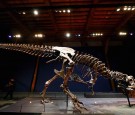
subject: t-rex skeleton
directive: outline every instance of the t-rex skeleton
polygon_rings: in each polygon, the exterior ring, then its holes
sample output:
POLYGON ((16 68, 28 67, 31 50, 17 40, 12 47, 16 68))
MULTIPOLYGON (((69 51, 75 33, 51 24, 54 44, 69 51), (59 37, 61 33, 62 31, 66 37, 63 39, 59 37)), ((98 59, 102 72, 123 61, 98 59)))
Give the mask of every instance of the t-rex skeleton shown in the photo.
POLYGON ((97 58, 89 54, 77 51, 71 48, 67 47, 50 46, 44 45, 40 45, 22 44, 0 44, 0 48, 12 50, 14 50, 27 53, 28 54, 37 56, 42 57, 50 58, 50 60, 45 63, 48 63, 52 61, 59 60, 59 59, 63 61, 61 70, 59 71, 55 69, 54 68, 55 75, 49 80, 45 82, 45 84, 44 88, 42 92, 42 103, 46 101, 45 100, 46 91, 51 82, 60 77, 63 78, 63 84, 60 85, 60 86, 63 90, 71 99, 73 103, 74 107, 82 113, 86 113, 84 112, 88 110, 84 107, 84 106, 82 102, 80 102, 74 94, 70 92, 70 91, 68 88, 68 82, 70 79, 75 81, 78 82, 83 83, 87 85, 90 85, 91 83, 91 87, 94 85, 97 79, 98 75, 100 75, 106 78, 113 79, 117 81, 124 82, 128 83, 127 87, 128 91, 130 89, 134 89, 135 87, 135 81, 133 76, 125 74, 121 72, 116 71, 112 71, 104 65, 106 64, 104 63, 97 58), (88 67, 87 70, 84 75, 83 78, 87 76, 90 77, 90 80, 86 82, 81 78, 75 74, 73 74, 74 68, 75 65, 79 65, 79 64, 83 65, 83 69, 85 69, 85 67, 88 67), (92 72, 94 72, 95 73, 93 77, 92 72))

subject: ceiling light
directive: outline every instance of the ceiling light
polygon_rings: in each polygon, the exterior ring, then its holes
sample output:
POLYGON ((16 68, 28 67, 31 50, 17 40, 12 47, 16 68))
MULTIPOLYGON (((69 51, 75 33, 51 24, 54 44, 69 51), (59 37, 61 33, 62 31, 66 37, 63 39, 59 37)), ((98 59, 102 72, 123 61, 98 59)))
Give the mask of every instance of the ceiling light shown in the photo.
POLYGON ((66 10, 66 9, 61 10, 63 9, 59 10, 55 10, 55 12, 60 13, 70 13, 72 11, 69 9, 66 10))
POLYGON ((124 36, 128 34, 125 32, 119 32, 120 37, 121 36, 124 36))
POLYGON ((37 34, 33 35, 37 38, 43 38, 44 36, 45 35, 38 33, 40 34, 37 34))
POLYGON ((81 35, 82 34, 77 34, 74 36, 80 37, 81 35))
POLYGON ((130 33, 131 37, 133 34, 134 33, 130 33))
POLYGON ((97 34, 94 33, 91 35, 95 36, 97 34))
POLYGON ((18 34, 17 33, 16 38, 21 38, 21 36, 22 35, 18 34))
POLYGON ((8 35, 8 38, 12 38, 12 36, 10 35, 8 35))
POLYGON ((35 33, 35 37, 38 37, 37 33, 36 35, 35 33))
POLYGON ((66 33, 66 37, 70 38, 69 37, 72 35, 70 33, 66 33))
POLYGON ((67 10, 63 10, 64 14, 66 11, 67 10))
POLYGON ((103 33, 92 33, 91 35, 94 37, 99 36, 103 36, 103 33))
POLYGON ((15 38, 21 38, 21 35, 19 34, 14 35, 15 38))
POLYGON ((127 6, 126 5, 123 9, 123 10, 127 10, 127 6))
POLYGON ((135 10, 135 6, 124 6, 123 10, 125 10, 128 11, 126 10, 130 11, 131 10, 135 10))
POLYGON ((120 7, 119 9, 118 7, 116 11, 120 11, 120 7))
POLYGON ((71 12, 69 8, 67 11, 69 14, 71 12))
POLYGON ((117 12, 121 10, 125 11, 129 11, 133 10, 131 11, 135 10, 135 6, 124 6, 120 8, 117 8, 116 10, 117 12))
POLYGON ((131 7, 130 7, 126 10, 131 10, 131 7))
POLYGON ((43 36, 43 34, 38 34, 38 37, 42 38, 43 36))
POLYGON ((27 12, 23 12, 21 13, 25 15, 26 13, 27 12))
POLYGON ((20 14, 21 16, 21 14, 25 15, 27 13, 24 11, 19 12, 17 13, 20 14))
POLYGON ((33 11, 34 15, 38 15, 39 14, 38 10, 35 10, 33 11))
POLYGON ((135 10, 135 7, 133 7, 132 10, 135 10))

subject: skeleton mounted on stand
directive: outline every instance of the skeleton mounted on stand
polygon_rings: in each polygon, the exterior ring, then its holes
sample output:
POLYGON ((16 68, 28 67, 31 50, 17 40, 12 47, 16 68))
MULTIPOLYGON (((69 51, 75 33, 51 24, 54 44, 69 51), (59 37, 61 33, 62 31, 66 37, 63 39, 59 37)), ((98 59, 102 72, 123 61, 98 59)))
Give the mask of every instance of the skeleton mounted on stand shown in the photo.
POLYGON ((93 86, 98 78, 98 75, 100 75, 104 77, 109 79, 113 79, 117 81, 122 84, 126 82, 129 85, 125 85, 127 90, 130 90, 135 88, 135 82, 134 77, 130 75, 124 74, 121 72, 116 71, 112 71, 106 67, 104 63, 97 58, 89 54, 88 54, 81 52, 81 53, 71 48, 67 47, 50 46, 44 45, 46 46, 40 45, 20 44, 0 44, 0 48, 5 49, 13 50, 23 52, 31 55, 48 58, 55 56, 56 58, 50 60, 45 63, 49 63, 56 60, 62 60, 62 68, 59 70, 54 69, 54 71, 55 75, 49 80, 45 82, 45 84, 44 88, 42 92, 42 101, 40 102, 44 103, 46 102, 45 98, 47 89, 50 84, 56 79, 60 77, 61 78, 63 79, 63 83, 60 86, 63 90, 64 93, 68 95, 71 99, 74 106, 80 113, 85 113, 87 112, 87 108, 84 107, 83 103, 79 101, 75 95, 70 91, 68 87, 68 83, 70 80, 71 79, 77 82, 82 83, 88 85, 91 89, 93 92, 93 86), (74 74, 73 75, 75 65, 80 65, 78 64, 83 65, 82 72, 87 66, 87 71, 83 76, 79 77, 78 75, 74 74), (89 77, 90 80, 88 81, 84 81, 83 78, 87 77, 85 76, 89 77), (94 73, 94 77, 93 75, 92 73, 94 73))

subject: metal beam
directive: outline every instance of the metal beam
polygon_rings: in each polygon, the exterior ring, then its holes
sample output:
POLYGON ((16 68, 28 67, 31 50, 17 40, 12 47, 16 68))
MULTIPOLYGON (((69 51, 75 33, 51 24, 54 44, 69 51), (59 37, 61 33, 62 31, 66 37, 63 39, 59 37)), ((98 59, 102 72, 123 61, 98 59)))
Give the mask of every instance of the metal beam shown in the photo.
POLYGON ((122 21, 121 19, 115 30, 118 31, 120 28, 121 30, 121 27, 125 25, 135 14, 135 12, 133 12, 129 14, 124 16, 123 18, 122 16, 122 21))
MULTIPOLYGON (((51 11, 49 13, 51 17, 52 21, 53 24, 55 28, 55 32, 59 31, 58 30, 58 28, 56 27, 58 27, 56 23, 54 14, 52 10, 50 8, 51 11)), ((47 2, 48 6, 51 6, 51 4, 50 0, 45 0, 43 1, 47 2)))
MULTIPOLYGON (((89 29, 90 23, 92 19, 94 11, 96 10, 92 8, 89 10, 89 11, 87 19, 87 21, 84 28, 85 28, 83 32, 82 38, 81 38, 81 43, 83 44, 86 44, 84 43, 82 43, 83 42, 84 42, 84 38, 85 38, 89 29)), ((93 3, 93 5, 98 3, 98 0, 94 0, 93 3)))
MULTIPOLYGON (((109 8, 114 7, 129 6, 134 6, 135 2, 131 2, 133 3, 107 3, 109 4, 105 3, 92 4, 84 5, 67 5, 53 6, 38 6, 37 9, 42 10, 51 9, 55 10, 56 9, 61 9, 65 8, 63 9, 68 8, 74 9, 81 8, 109 8)), ((33 6, 28 6, 30 7, 26 6, 28 7, 13 7, 15 8, 11 7, 13 8, 8 8, 8 9, 5 7, 1 7, 0 10, 2 12, 9 10, 23 10, 27 11, 28 9, 28 11, 33 9, 33 6)))

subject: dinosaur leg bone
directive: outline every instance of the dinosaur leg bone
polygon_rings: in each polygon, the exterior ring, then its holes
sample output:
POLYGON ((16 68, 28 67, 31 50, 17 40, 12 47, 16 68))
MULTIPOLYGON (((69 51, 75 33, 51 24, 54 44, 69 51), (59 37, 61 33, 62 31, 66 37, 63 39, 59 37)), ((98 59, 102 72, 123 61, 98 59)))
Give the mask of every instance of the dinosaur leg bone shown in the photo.
POLYGON ((46 81, 44 88, 42 92, 42 101, 40 102, 44 103, 45 101, 45 97, 48 86, 57 78, 60 77, 64 78, 64 65, 67 60, 68 59, 64 59, 62 65, 62 69, 59 71, 55 69, 54 70, 54 71, 56 75, 50 79, 51 80, 46 81))
POLYGON ((70 97, 75 108, 81 113, 85 113, 87 110, 84 106, 82 102, 80 102, 74 94, 70 92, 70 90, 62 84, 60 85, 62 86, 60 86, 63 90, 65 94, 66 94, 70 97))
POLYGON ((70 77, 73 72, 74 66, 70 66, 72 67, 68 67, 66 71, 66 74, 65 75, 63 85, 62 83, 60 87, 63 89, 63 90, 71 99, 73 103, 74 107, 82 113, 84 113, 88 110, 83 106, 83 103, 79 101, 78 100, 76 96, 72 93, 70 91, 67 86, 68 82, 70 77))
POLYGON ((42 98, 41 103, 47 102, 49 101, 45 101, 45 97, 48 86, 57 78, 58 78, 58 75, 56 75, 49 80, 45 82, 45 84, 44 88, 42 92, 42 98))

